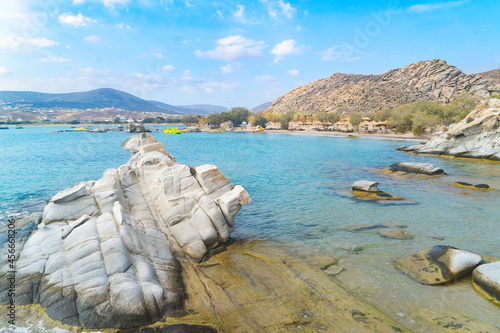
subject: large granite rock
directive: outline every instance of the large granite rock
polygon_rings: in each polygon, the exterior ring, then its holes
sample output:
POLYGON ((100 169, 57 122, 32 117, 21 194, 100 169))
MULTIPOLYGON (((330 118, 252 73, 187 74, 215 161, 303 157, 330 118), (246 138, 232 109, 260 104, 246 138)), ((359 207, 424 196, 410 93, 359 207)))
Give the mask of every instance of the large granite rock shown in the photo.
POLYGON ((430 163, 403 162, 401 163, 395 163, 389 167, 389 170, 395 172, 399 172, 421 174, 432 176, 439 175, 446 175, 442 169, 437 167, 430 163))
POLYGON ((142 124, 138 124, 130 123, 126 125, 126 132, 129 133, 143 133, 152 132, 142 124))
POLYGON ((493 98, 483 102, 464 119, 450 128, 447 132, 442 133, 434 137, 426 144, 411 146, 404 150, 419 153, 450 155, 459 157, 478 158, 494 160, 500 160, 500 99, 493 98))
POLYGON ((303 115, 316 113, 322 111, 346 114, 358 113, 367 114, 382 109, 391 109, 399 105, 424 100, 448 103, 463 93, 469 93, 478 99, 488 98, 493 93, 500 91, 500 86, 476 74, 467 74, 439 59, 416 63, 378 75, 360 75, 336 73, 327 78, 312 82, 291 91, 273 101, 267 112, 280 113, 285 113, 291 110, 303 115))
POLYGON ((479 266, 474 270, 472 275, 473 285, 476 290, 484 297, 492 301, 498 305, 500 305, 500 261, 491 263, 485 264, 479 266))
MULTIPOLYGON (((18 242, 16 303, 21 304, 39 303, 50 316, 65 323, 86 328, 126 327, 148 324, 173 314, 182 307, 184 292, 178 260, 187 256, 196 262, 201 261, 209 250, 229 239, 237 212, 250 201, 248 194, 241 186, 234 186, 213 164, 194 168, 179 164, 151 135, 143 133, 130 138, 121 145, 133 155, 127 164, 105 171, 102 178, 96 181, 80 182, 55 195, 45 206, 42 217, 33 226, 31 234, 18 242)), ((9 302, 7 283, 0 285, 0 304, 9 302)), ((9 270, 5 263, 0 269, 0 279, 5 280, 9 270)))
POLYGON ((470 272, 481 263, 482 259, 479 255, 461 250, 449 246, 439 245, 428 248, 417 253, 396 261, 396 266, 403 272, 415 280, 423 284, 434 285, 445 284, 454 281, 459 278, 470 272))

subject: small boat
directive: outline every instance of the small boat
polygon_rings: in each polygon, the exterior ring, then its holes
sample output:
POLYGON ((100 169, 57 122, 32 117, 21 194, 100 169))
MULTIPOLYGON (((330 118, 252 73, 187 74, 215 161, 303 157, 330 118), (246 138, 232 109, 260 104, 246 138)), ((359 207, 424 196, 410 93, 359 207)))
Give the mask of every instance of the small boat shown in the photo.
POLYGON ((90 129, 86 128, 77 128, 72 131, 87 131, 90 129))
POLYGON ((23 126, 16 126, 15 129, 23 129, 23 126))
POLYGON ((251 131, 254 133, 263 132, 266 130, 259 125, 255 128, 255 130, 251 131))
POLYGON ((5 126, 0 126, 0 129, 9 129, 9 127, 5 126))

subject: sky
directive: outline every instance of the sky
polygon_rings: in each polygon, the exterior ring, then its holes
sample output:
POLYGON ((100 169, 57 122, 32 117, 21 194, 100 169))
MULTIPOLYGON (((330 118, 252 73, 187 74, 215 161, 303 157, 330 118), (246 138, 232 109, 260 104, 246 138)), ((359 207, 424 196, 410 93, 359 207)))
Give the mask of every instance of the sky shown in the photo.
POLYGON ((224 0, 22 0, 13 1, 0 0, 0 90, 23 90, 53 93, 83 91, 106 87, 122 90, 147 100, 156 100, 174 105, 213 104, 227 107, 240 106, 251 108, 274 99, 297 87, 339 72, 361 74, 378 74, 416 62, 440 58, 469 74, 500 68, 500 44, 498 38, 500 31, 500 0, 432 1, 365 0, 353 1, 271 0, 246 1, 224 0))

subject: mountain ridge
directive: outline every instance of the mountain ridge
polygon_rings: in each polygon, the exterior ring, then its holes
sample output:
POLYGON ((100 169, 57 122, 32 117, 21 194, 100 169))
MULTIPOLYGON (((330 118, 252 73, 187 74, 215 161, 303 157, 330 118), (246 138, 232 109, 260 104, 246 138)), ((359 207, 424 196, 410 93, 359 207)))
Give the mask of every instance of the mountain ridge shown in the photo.
POLYGON ((422 61, 376 75, 334 73, 330 77, 312 82, 297 88, 275 99, 272 104, 266 111, 276 113, 284 113, 288 111, 292 111, 302 114, 312 114, 323 111, 330 112, 337 112, 344 115, 348 115, 357 112, 364 115, 375 112, 384 108, 393 108, 399 105, 422 100, 437 101, 444 104, 448 103, 462 93, 469 93, 480 99, 487 98, 493 93, 500 91, 500 86, 476 74, 465 74, 456 67, 447 64, 444 60, 436 59, 428 61, 422 61))
MULTIPOLYGON (((0 91, 0 100, 6 105, 37 108, 64 108, 73 109, 116 108, 128 111, 182 114, 197 113, 207 113, 207 110, 178 106, 174 106, 166 103, 155 101, 142 99, 126 92, 110 88, 101 88, 83 92, 57 93, 45 93, 30 91, 0 91)), ((218 106, 211 107, 224 108, 218 106)))

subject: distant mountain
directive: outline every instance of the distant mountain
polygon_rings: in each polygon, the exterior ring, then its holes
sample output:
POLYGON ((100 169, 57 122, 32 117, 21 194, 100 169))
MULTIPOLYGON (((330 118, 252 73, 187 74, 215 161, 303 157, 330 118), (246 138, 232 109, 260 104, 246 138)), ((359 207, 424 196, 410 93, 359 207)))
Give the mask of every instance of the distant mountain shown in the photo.
POLYGON ((274 100, 268 112, 283 113, 291 111, 306 115, 323 111, 334 112, 346 115, 356 112, 363 114, 371 113, 384 108, 393 108, 399 105, 424 100, 447 103, 462 93, 469 93, 480 99, 487 98, 493 93, 500 91, 500 86, 496 86, 479 75, 464 73, 454 66, 448 65, 444 60, 437 59, 430 61, 424 61, 416 63, 378 75, 360 75, 336 73, 327 78, 313 82, 297 88, 274 100))
POLYGON ((90 91, 54 94, 20 91, 0 91, 0 100, 2 100, 7 104, 15 104, 34 107, 32 108, 64 108, 87 109, 112 107, 132 111, 165 112, 165 109, 160 108, 149 102, 135 96, 122 91, 108 88, 103 88, 90 91))
POLYGON ((272 102, 268 102, 261 104, 257 106, 250 110, 253 112, 260 112, 265 110, 269 108, 272 104, 272 102))
POLYGON ((495 84, 500 84, 500 69, 497 69, 489 71, 480 73, 477 74, 479 75, 486 79, 488 79, 494 83, 495 84))
POLYGON ((176 106, 152 100, 145 100, 125 92, 109 88, 103 88, 85 92, 61 93, 55 94, 25 91, 0 91, 0 100, 6 105, 37 108, 58 108, 79 109, 110 108, 112 107, 129 111, 162 113, 177 114, 210 114, 208 113, 227 111, 226 107, 211 105, 198 105, 176 106))
POLYGON ((197 104, 195 105, 180 105, 174 106, 177 108, 191 110, 191 112, 183 112, 186 113, 190 113, 203 114, 218 113, 226 111, 230 110, 229 109, 223 106, 212 105, 206 104, 197 104))

